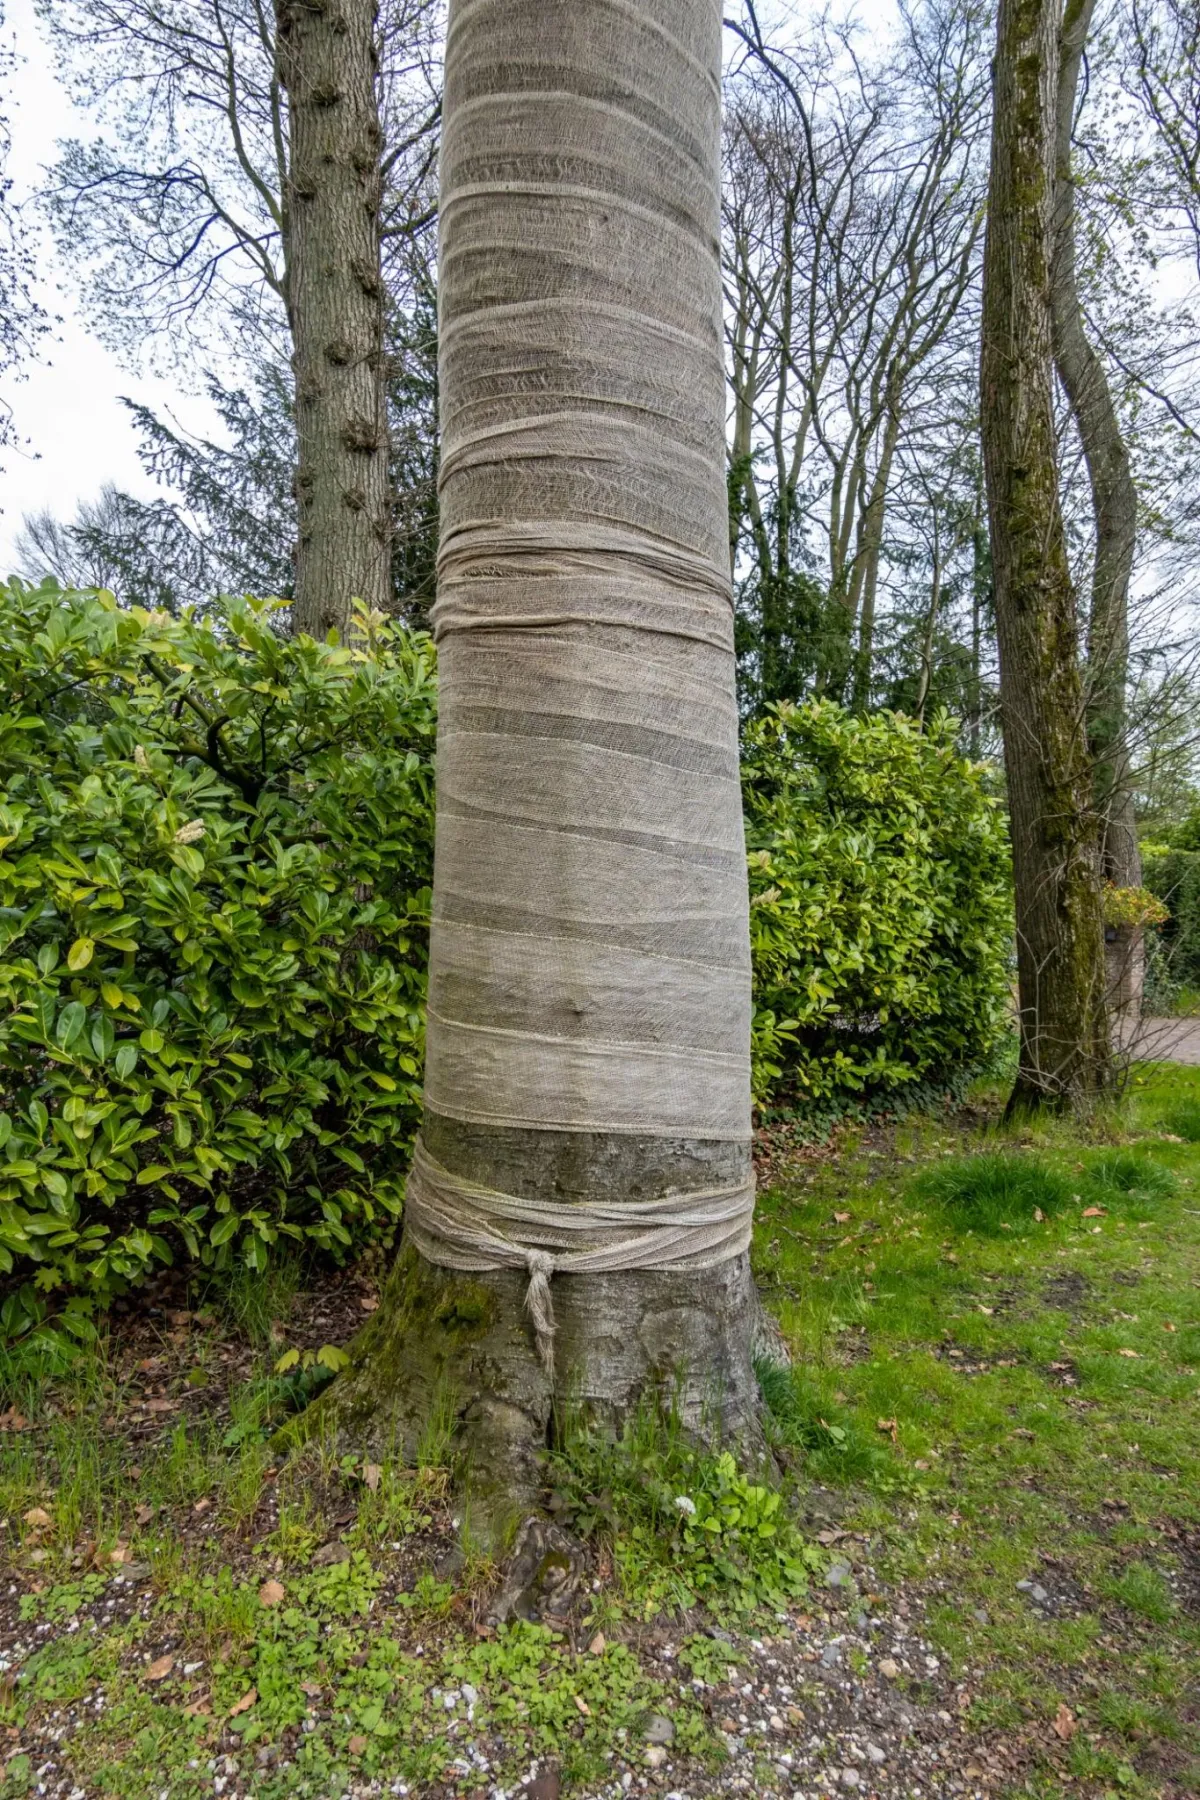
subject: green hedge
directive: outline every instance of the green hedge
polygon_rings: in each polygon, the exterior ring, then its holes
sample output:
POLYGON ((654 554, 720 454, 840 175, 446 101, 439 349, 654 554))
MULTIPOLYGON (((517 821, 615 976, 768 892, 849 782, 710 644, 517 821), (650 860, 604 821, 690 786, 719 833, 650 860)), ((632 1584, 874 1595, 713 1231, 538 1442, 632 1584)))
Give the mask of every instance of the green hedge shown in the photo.
MULTIPOLYGON (((281 1240, 343 1255, 396 1218, 419 1105, 433 816, 434 658, 429 638, 366 617, 348 647, 277 635, 271 602, 226 602, 201 620, 120 608, 109 595, 0 586, 0 1085, 0 1339, 34 1327, 53 1290, 63 1321, 85 1336, 89 1311, 157 1264, 177 1258, 261 1268, 281 1240)), ((744 776, 757 1002, 753 1042, 756 1097, 824 1108, 937 1078, 986 1058, 1007 1017, 1008 866, 1001 814, 943 720, 927 733, 891 714, 861 720, 823 703, 776 709, 749 730, 744 776)))
POLYGON ((755 1096, 837 1104, 852 1096, 876 1097, 983 1063, 993 1053, 1009 1019, 1011 896, 1006 830, 999 804, 988 796, 982 769, 961 757, 951 720, 939 718, 925 731, 909 719, 888 712, 860 718, 827 701, 777 707, 747 731, 743 777, 751 889, 751 931, 756 993, 753 1045, 755 1096))
POLYGON ((1177 986, 1200 987, 1200 851, 1171 849, 1144 853, 1143 881, 1145 886, 1165 904, 1171 916, 1157 928, 1157 941, 1171 983, 1177 986))
MULTIPOLYGON (((349 648, 276 635, 269 603, 235 602, 202 621, 120 609, 111 596, 12 584, 0 590, 0 1183, 0 1269, 75 1296, 63 1317, 83 1335, 90 1306, 178 1254, 220 1266, 236 1256, 259 1268, 281 1238, 339 1253, 400 1208, 404 1159, 419 1115, 436 677, 429 639, 370 620, 349 648)), ((35 1322, 39 1306, 26 1281, 0 1308, 0 1337, 35 1322)))

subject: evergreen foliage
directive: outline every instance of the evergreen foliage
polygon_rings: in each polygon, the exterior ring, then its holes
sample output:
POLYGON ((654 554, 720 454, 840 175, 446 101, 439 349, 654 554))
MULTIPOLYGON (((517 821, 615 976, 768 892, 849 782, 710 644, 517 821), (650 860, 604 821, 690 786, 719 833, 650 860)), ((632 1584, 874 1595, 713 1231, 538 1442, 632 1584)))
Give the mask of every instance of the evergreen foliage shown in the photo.
POLYGON ((983 770, 960 755, 950 719, 940 715, 925 732, 900 714, 852 715, 830 701, 775 707, 746 733, 743 776, 751 891, 751 936, 755 975, 754 1082, 756 1097, 812 1102, 883 1095, 987 1060, 1007 1026, 1011 894, 1006 836, 1000 807, 987 793, 983 770))
POLYGON ((262 1270, 274 1245, 291 1240, 339 1255, 399 1214, 402 1172, 420 1103, 425 947, 432 840, 433 653, 428 639, 369 618, 346 647, 277 635, 268 601, 215 606, 210 621, 120 608, 109 595, 12 583, 0 590, 0 1123, 0 1271, 24 1280, 2 1309, 6 1332, 39 1322, 38 1292, 71 1290, 75 1322, 127 1283, 181 1254, 221 1268, 236 1258, 262 1270))

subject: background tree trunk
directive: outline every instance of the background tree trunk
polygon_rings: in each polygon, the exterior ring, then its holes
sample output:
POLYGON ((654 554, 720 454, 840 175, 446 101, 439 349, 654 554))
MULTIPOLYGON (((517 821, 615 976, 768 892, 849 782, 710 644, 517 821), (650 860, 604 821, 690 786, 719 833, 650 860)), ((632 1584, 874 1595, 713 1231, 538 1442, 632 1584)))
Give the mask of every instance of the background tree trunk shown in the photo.
POLYGON ((344 634, 356 597, 373 609, 385 610, 390 596, 390 518, 383 339, 385 295, 380 266, 381 132, 376 89, 375 0, 276 0, 278 56, 288 99, 289 170, 284 205, 288 261, 285 280, 296 392, 298 532, 293 620, 295 629, 322 637, 331 627, 344 634))
MULTIPOLYGON (((1141 871, 1128 742, 1127 695, 1129 644, 1129 590, 1136 545, 1139 502, 1128 455, 1103 362, 1088 339, 1078 292, 1072 139, 1083 55, 1096 0, 1070 0, 1063 19, 1057 105, 1052 292, 1055 361, 1080 438, 1090 483, 1095 535, 1088 645, 1088 732, 1101 834, 1101 866, 1104 879, 1120 887, 1139 886, 1141 871)), ((1141 933, 1123 927, 1110 951, 1110 1006, 1135 1019, 1140 1006, 1141 933)))
MULTIPOLYGON (((750 1176, 748 909, 738 767, 731 589, 725 511, 721 292, 718 263, 721 20, 718 0, 458 0, 448 26, 440 231, 441 548, 434 625, 440 649, 437 851, 431 949, 424 1147, 447 1171, 495 1190, 568 1209, 582 1201, 630 1202, 746 1184, 750 1176)), ((552 1376, 538 1360, 519 1270, 464 1274, 433 1264, 406 1240, 390 1289, 331 1404, 354 1442, 397 1439, 410 1449, 442 1408, 486 1516, 532 1497, 554 1404, 570 1398, 614 1424, 648 1390, 677 1389, 684 1419, 725 1434, 753 1431, 757 1400, 750 1353, 758 1309, 745 1253, 714 1267, 553 1276, 558 1331, 552 1376)))
POLYGON ((1110 1068, 1096 817, 1092 802, 1076 612, 1059 499, 1052 387, 1051 262, 1058 79, 1059 13, 1054 0, 1001 0, 997 22, 991 167, 984 269, 981 418, 992 543, 1006 765, 1014 862, 1021 1042, 1019 1072, 1009 1108, 1079 1105, 1106 1086, 1110 1068))

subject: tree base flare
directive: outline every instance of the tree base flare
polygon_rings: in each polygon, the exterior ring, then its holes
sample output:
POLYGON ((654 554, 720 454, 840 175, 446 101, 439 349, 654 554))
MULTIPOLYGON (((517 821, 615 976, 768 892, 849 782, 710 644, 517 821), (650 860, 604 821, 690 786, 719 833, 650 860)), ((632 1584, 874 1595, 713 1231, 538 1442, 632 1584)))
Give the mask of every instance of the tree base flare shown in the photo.
POLYGON ((648 1393, 675 1409, 685 1427, 704 1438, 736 1444, 758 1461, 763 1452, 753 1360, 762 1315, 746 1255, 702 1270, 653 1270, 555 1278, 555 1371, 552 1379, 541 1364, 524 1302, 526 1279, 519 1271, 499 1270, 470 1275, 432 1265, 409 1246, 402 1246, 379 1307, 349 1349, 350 1367, 291 1429, 292 1443, 317 1437, 376 1460, 391 1456, 411 1465, 445 1460, 455 1466, 469 1531, 479 1547, 498 1548, 539 1501, 545 1482, 541 1459, 559 1420, 567 1413, 615 1431, 648 1393))

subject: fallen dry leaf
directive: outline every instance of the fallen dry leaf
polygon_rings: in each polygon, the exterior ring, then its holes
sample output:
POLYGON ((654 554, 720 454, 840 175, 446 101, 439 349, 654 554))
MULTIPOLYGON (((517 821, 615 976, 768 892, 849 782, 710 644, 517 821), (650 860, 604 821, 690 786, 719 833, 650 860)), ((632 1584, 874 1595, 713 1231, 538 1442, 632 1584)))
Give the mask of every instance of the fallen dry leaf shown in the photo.
POLYGON ((42 1507, 32 1507, 23 1516, 24 1523, 35 1529, 49 1528, 52 1522, 50 1515, 42 1507))
POLYGON ((270 1579, 261 1586, 259 1592, 260 1603, 265 1607, 270 1608, 278 1606, 285 1596, 285 1588, 278 1580, 270 1579))
POLYGON ((126 1540, 119 1540, 109 1553, 109 1561, 114 1564, 120 1566, 132 1563, 135 1558, 126 1540))
POLYGON ((168 1397, 149 1398, 145 1403, 148 1412, 161 1414, 176 1410, 178 1402, 168 1397))
POLYGON ((1131 1359, 1140 1359, 1140 1353, 1130 1348, 1123 1347, 1118 1350, 1117 1354, 1123 1357, 1131 1359))
POLYGON ((172 1654, 165 1654, 149 1664, 145 1670, 144 1677, 147 1681, 156 1683, 165 1680, 173 1671, 175 1664, 175 1660, 172 1654))
POLYGON ((877 1420, 877 1429, 890 1435, 894 1444, 898 1441, 898 1421, 894 1418, 877 1420))
POLYGON ((0 1412, 0 1431, 20 1431, 28 1428, 28 1421, 14 1406, 10 1406, 4 1412, 0 1412))
POLYGON ((602 1632, 597 1632, 590 1641, 587 1647, 589 1654, 598 1656, 603 1654, 607 1646, 607 1640, 602 1632))
POLYGON ((364 1483, 370 1492, 375 1492, 379 1489, 383 1471, 381 1465, 374 1463, 369 1463, 363 1466, 362 1476, 364 1483))
POLYGON ((1033 1216, 1036 1222, 1045 1222, 1045 1216, 1040 1207, 1035 1207, 1033 1216))
POLYGON ((843 1224, 850 1221, 852 1214, 849 1212, 841 1212, 835 1211, 833 1215, 834 1221, 839 1224, 843 1224))
POLYGON ((582 1716, 587 1717, 591 1717, 591 1710, 585 1699, 579 1693, 573 1696, 574 1703, 582 1716))
POLYGON ((1163 1326, 1163 1330, 1169 1333, 1176 1333, 1177 1329, 1173 1323, 1169 1322, 1164 1322, 1163 1326))
POLYGON ((324 1691, 321 1683, 313 1680, 306 1680, 300 1684, 303 1692, 310 1698, 318 1698, 324 1691))
POLYGON ((135 1510, 135 1519, 139 1525, 144 1526, 154 1518, 156 1510, 154 1506, 147 1504, 141 1504, 135 1510))
POLYGON ((231 1718, 243 1714, 256 1704, 258 1697, 256 1687, 251 1687, 229 1710, 228 1714, 231 1718))
POLYGON ((204 1696, 192 1702, 183 1709, 185 1717, 191 1717, 210 1716, 212 1709, 210 1697, 204 1696))
POLYGON ((1073 1738, 1078 1730, 1078 1723, 1070 1709, 1064 1704, 1060 1702, 1052 1726, 1053 1730, 1062 1741, 1067 1742, 1073 1738))
POLYGON ((995 1309, 992 1307, 980 1304, 978 1310, 983 1314, 989 1316, 994 1316, 995 1309))
POLYGON ((379 1301, 377 1297, 373 1296, 361 1296, 359 1300, 359 1306, 365 1312, 372 1312, 378 1309, 379 1301))
POLYGON ((193 1506, 193 1511, 197 1513, 203 1512, 209 1509, 213 1503, 210 1497, 202 1497, 195 1502, 193 1506))
POLYGON ((1089 1218, 1106 1216, 1106 1210, 1102 1207, 1093 1205, 1083 1209, 1082 1218, 1089 1218))
POLYGON ((368 1738, 361 1734, 356 1734, 349 1739, 347 1749, 352 1756, 361 1756, 368 1747, 368 1738))

